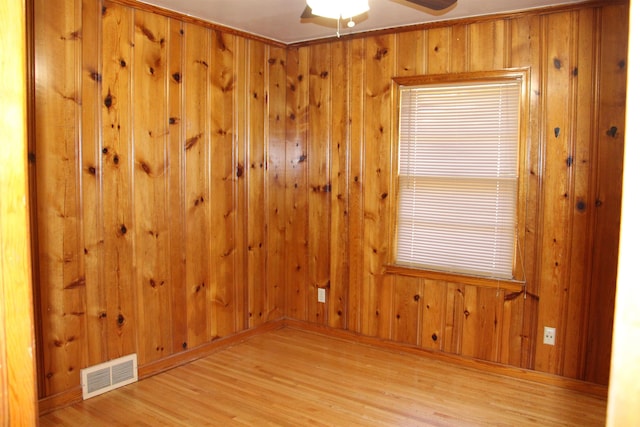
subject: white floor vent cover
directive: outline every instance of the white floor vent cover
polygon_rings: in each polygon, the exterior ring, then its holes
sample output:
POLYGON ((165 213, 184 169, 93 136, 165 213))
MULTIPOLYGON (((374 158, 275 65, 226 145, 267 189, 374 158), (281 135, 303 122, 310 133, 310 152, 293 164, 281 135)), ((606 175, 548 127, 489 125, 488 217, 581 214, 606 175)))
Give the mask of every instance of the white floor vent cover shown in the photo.
POLYGON ((92 366, 81 370, 82 391, 84 400, 137 381, 138 379, 137 354, 132 354, 97 365, 92 366))

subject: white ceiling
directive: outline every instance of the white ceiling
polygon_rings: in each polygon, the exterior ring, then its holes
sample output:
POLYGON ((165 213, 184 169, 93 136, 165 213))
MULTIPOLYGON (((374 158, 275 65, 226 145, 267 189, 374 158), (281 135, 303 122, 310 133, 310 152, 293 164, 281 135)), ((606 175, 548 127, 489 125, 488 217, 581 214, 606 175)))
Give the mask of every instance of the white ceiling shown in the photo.
MULTIPOLYGON (((336 36, 336 21, 319 18, 303 21, 300 16, 306 5, 306 0, 138 0, 146 3, 235 29, 287 44, 336 36)), ((458 0, 457 4, 440 15, 403 0, 369 0, 370 10, 367 14, 354 18, 357 23, 355 27, 350 29, 343 23, 340 33, 344 35, 352 33, 446 20, 463 18, 496 13, 511 12, 562 4, 577 3, 585 0, 458 0)))

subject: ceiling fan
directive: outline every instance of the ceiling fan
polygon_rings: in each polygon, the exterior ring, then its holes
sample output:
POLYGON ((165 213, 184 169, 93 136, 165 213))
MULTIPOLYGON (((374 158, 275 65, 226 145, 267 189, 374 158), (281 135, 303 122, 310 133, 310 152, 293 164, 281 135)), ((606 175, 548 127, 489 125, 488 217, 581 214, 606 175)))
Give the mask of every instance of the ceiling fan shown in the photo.
MULTIPOLYGON (((457 0, 406 0, 406 1, 431 10, 438 11, 445 9, 451 6, 457 2, 457 0)), ((301 15, 301 19, 308 19, 313 18, 319 16, 327 16, 325 15, 319 15, 313 12, 313 8, 308 3, 315 3, 311 1, 307 1, 307 4, 301 15)), ((346 19, 351 18, 351 16, 342 16, 339 18, 346 19)), ((316 0, 315 2, 316 4, 321 0, 316 0)), ((368 4, 366 10, 364 11, 368 10, 368 4)))

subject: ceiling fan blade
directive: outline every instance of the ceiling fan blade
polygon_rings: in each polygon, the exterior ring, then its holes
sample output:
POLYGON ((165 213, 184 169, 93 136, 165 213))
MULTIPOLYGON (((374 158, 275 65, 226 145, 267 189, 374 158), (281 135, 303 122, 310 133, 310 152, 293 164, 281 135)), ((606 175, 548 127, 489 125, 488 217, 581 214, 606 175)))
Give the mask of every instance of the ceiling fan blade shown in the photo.
POLYGON ((301 15, 301 19, 307 19, 316 17, 317 16, 312 13, 312 10, 307 4, 301 15))
POLYGON ((408 2, 413 3, 420 6, 434 10, 441 10, 445 9, 449 7, 457 2, 457 0, 407 0, 408 2))

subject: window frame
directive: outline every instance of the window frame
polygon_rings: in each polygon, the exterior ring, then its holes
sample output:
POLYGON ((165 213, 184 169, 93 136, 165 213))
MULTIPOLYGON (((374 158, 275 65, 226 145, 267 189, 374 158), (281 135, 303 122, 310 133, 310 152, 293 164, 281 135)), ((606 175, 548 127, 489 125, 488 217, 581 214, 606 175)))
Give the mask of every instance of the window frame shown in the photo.
POLYGON ((530 83, 529 68, 516 68, 486 71, 394 77, 392 88, 392 100, 394 107, 393 123, 392 166, 390 240, 389 260, 384 269, 389 273, 469 284, 488 287, 499 287, 520 290, 525 283, 524 264, 524 247, 526 212, 526 196, 525 187, 527 154, 530 146, 529 123, 530 83), (398 206, 399 202, 399 157, 400 89, 409 86, 422 86, 432 84, 466 84, 511 81, 521 81, 520 98, 519 137, 517 159, 516 224, 512 273, 512 279, 488 277, 464 273, 450 272, 396 264, 398 206))

